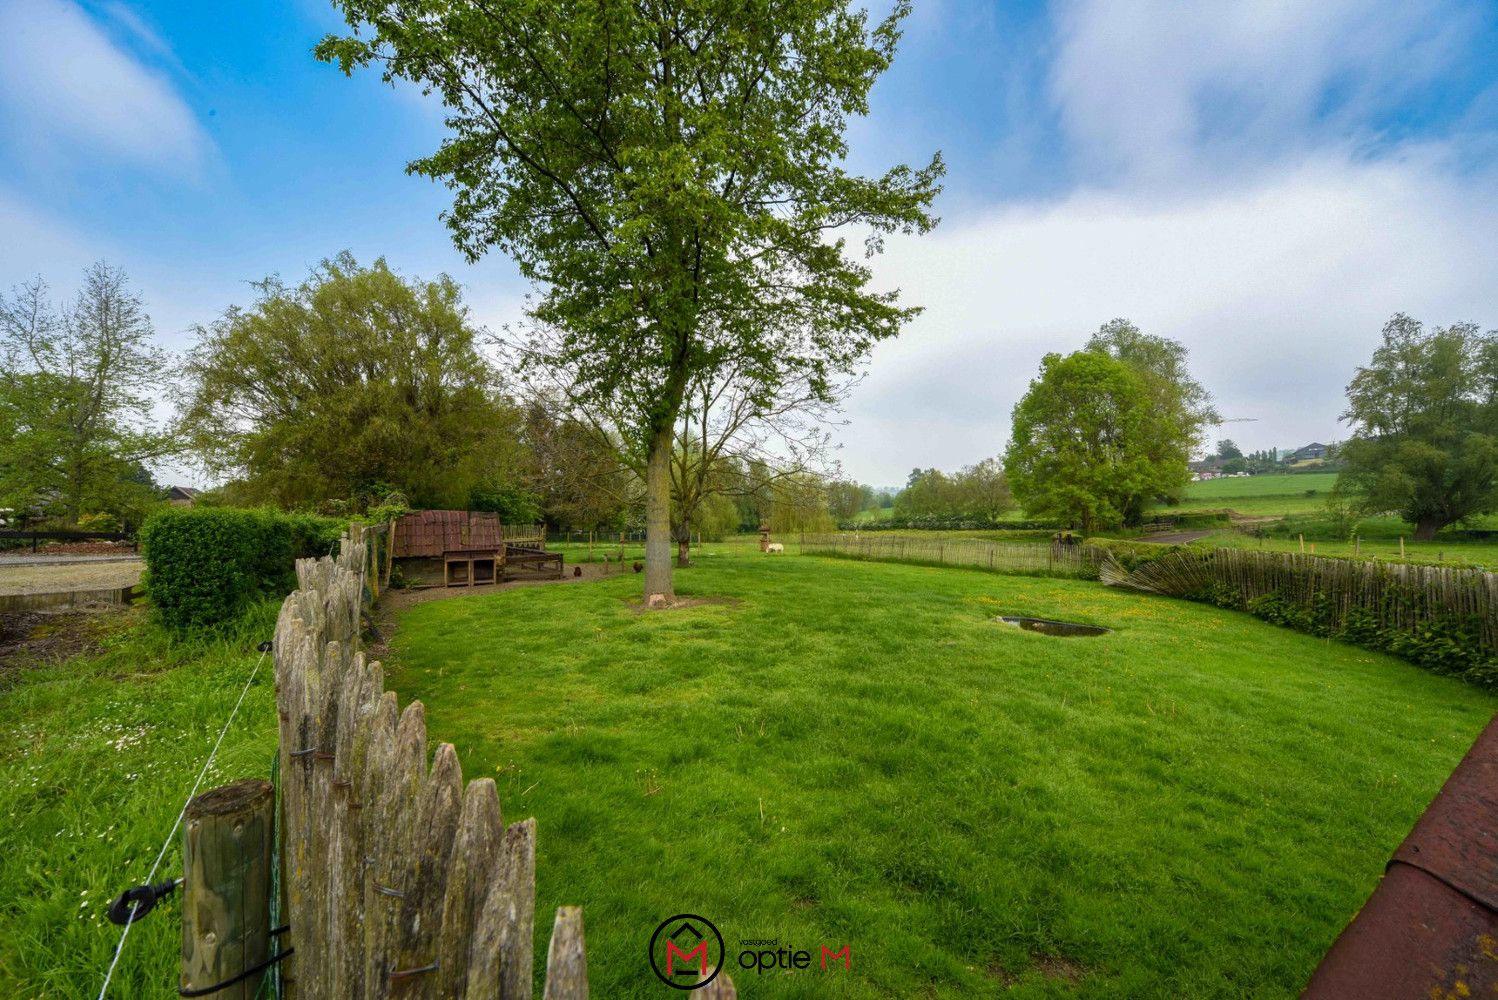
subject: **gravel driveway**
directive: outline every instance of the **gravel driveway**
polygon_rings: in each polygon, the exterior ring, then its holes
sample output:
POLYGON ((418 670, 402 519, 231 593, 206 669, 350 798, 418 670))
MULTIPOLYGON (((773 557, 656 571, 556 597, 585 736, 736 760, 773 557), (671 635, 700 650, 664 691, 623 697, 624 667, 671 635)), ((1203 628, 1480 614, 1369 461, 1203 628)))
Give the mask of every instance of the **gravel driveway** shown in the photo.
POLYGON ((143 564, 139 561, 99 560, 79 560, 68 562, 0 560, 0 596, 22 594, 64 592, 121 588, 139 583, 143 564))

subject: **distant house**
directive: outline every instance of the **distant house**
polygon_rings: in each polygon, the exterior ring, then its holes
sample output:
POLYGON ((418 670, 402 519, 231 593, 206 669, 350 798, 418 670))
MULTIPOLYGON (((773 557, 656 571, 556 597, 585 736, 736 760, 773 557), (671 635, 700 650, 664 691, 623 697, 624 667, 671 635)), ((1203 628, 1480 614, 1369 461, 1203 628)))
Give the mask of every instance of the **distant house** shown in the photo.
POLYGON ((171 486, 167 491, 166 500, 174 506, 192 506, 199 491, 194 488, 182 486, 171 486))
POLYGON ((1296 450, 1283 459, 1287 462, 1294 462, 1312 460, 1323 460, 1327 458, 1330 450, 1327 445, 1320 443, 1311 443, 1296 450))

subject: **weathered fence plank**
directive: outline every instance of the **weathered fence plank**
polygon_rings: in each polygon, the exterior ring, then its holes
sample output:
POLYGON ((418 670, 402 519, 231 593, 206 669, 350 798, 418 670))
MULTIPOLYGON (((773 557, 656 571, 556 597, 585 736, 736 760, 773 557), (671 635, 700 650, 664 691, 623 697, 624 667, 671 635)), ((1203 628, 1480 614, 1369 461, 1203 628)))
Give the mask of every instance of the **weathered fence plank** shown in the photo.
POLYGON ((464 996, 467 990, 475 930, 493 873, 497 870, 503 835, 503 826, 496 786, 491 778, 473 780, 465 790, 443 905, 441 934, 438 952, 438 993, 444 996, 464 996))
MULTIPOLYGON (((531 819, 505 827, 494 781, 482 778, 464 787, 457 754, 450 744, 439 745, 428 771, 426 721, 420 701, 399 712, 395 694, 384 690, 383 670, 360 651, 361 616, 382 562, 358 528, 343 539, 337 556, 298 562, 299 589, 284 602, 275 638, 282 794, 282 891, 289 941, 297 953, 284 962, 283 995, 298 1000, 352 997, 531 998, 533 983, 535 911, 535 822, 531 819)), ((563 936, 551 949, 561 956, 554 983, 548 978, 545 996, 565 1000, 587 997, 581 917, 567 913, 557 920, 563 936)))
POLYGON ((582 913, 580 907, 564 906, 558 909, 548 950, 546 985, 543 1000, 557 1000, 577 998, 584 1000, 588 997, 588 987, 582 913))

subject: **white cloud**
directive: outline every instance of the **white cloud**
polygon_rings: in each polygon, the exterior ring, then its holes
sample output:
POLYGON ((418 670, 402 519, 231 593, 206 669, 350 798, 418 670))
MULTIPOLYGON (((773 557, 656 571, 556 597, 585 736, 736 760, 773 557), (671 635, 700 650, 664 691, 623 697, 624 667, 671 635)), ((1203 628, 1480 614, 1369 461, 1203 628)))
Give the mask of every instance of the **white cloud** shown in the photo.
POLYGON ((842 458, 852 476, 881 484, 898 484, 913 465, 955 468, 1003 450, 1011 411, 1047 351, 1075 351, 1103 321, 1128 316, 1146 332, 1178 339, 1190 349, 1194 372, 1215 393, 1225 416, 1257 418, 1258 423, 1228 425, 1222 433, 1255 448, 1345 435, 1337 420, 1352 367, 1368 358, 1385 320, 1396 310, 1442 325, 1463 319, 1498 326, 1498 290, 1489 263, 1498 256, 1498 209, 1494 181, 1445 174, 1431 155, 1408 154, 1396 161, 1356 165, 1332 158, 1317 160, 1258 183, 1203 197, 1153 202, 1115 191, 1084 190, 1051 205, 1011 207, 948 223, 926 239, 895 241, 877 267, 880 283, 902 287, 906 299, 927 309, 902 337, 877 349, 869 378, 852 399, 842 458))
POLYGON ((60 280, 71 280, 108 249, 61 220, 35 209, 0 186, 0 294, 7 294, 11 284, 42 276, 54 284, 60 280))
POLYGON ((1389 315, 1402 310, 1435 325, 1465 320, 1498 327, 1498 293, 1488 266, 1498 255, 1498 178, 1491 168, 1493 127, 1472 117, 1494 94, 1479 95, 1449 134, 1414 143, 1395 131, 1401 106, 1418 106, 1460 73, 1484 7, 1459 0, 1335 0, 1181 5, 1167 0, 1066 0, 1055 10, 1048 91, 1081 186, 1062 198, 986 206, 947 205, 943 226, 929 237, 895 241, 875 267, 880 282, 928 309, 899 340, 877 348, 869 377, 852 399, 842 458, 850 474, 864 481, 897 485, 914 465, 953 468, 1001 452, 1008 438, 1011 411, 1047 351, 1076 351, 1099 325, 1119 315, 1190 348, 1194 372, 1214 392, 1225 415, 1257 420, 1220 431, 1252 449, 1342 437, 1343 391, 1354 367, 1368 358, 1389 315))
POLYGON ((0 113, 10 145, 24 149, 34 161, 49 166, 58 158, 97 160, 112 158, 179 176, 196 177, 212 151, 211 141, 166 77, 150 69, 112 41, 86 13, 68 0, 0 0, 0 113))
POLYGON ((1179 4, 1165 0, 1071 0, 1056 11, 1057 55, 1051 71, 1051 89, 1063 126, 1084 161, 1109 179, 1179 184, 1202 182, 1201 171, 1241 173, 1331 144, 1353 149, 1376 143, 1385 126, 1379 115, 1463 59, 1480 8, 1450 0, 1401 0, 1390 4, 1363 0, 1273 0, 1256 3, 1179 4))

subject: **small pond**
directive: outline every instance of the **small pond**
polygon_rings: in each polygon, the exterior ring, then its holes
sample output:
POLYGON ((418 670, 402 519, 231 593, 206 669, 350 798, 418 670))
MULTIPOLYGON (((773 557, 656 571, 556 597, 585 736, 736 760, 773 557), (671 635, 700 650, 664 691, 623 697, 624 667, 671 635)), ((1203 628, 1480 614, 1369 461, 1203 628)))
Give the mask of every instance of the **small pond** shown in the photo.
POLYGON ((1003 623, 1017 626, 1023 629, 1047 635, 1062 637, 1096 636, 1108 633, 1113 630, 1104 627, 1021 616, 999 616, 993 620, 1003 623))

